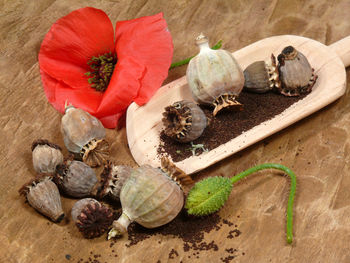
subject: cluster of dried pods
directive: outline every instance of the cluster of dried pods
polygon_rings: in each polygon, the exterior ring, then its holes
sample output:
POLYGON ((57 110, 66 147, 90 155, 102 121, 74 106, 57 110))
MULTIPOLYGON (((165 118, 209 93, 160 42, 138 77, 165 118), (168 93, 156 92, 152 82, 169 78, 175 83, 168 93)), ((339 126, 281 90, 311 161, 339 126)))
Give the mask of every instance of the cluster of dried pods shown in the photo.
POLYGON ((278 56, 278 65, 276 65, 276 60, 274 54, 271 55, 271 61, 257 61, 248 66, 244 71, 245 82, 244 86, 247 91, 262 93, 269 91, 275 91, 286 96, 297 96, 311 92, 312 88, 317 80, 317 76, 314 72, 314 70, 310 65, 306 57, 302 53, 291 46, 286 46, 278 56))
POLYGON ((21 188, 20 193, 24 195, 32 207, 55 222, 60 222, 64 217, 61 201, 60 192, 68 197, 83 198, 75 203, 71 211, 72 219, 85 238, 92 238, 100 236, 111 228, 109 238, 125 233, 129 224, 134 221, 148 228, 153 228, 166 224, 175 218, 184 205, 184 194, 181 185, 192 183, 192 179, 166 159, 162 159, 162 168, 155 168, 148 165, 141 166, 136 169, 125 165, 116 165, 107 160, 108 154, 106 146, 104 128, 98 120, 82 110, 70 106, 62 119, 62 132, 65 144, 68 150, 79 155, 83 161, 75 160, 71 157, 64 159, 63 155, 59 146, 46 140, 38 140, 33 143, 32 148, 33 165, 35 170, 39 175, 21 188), (114 211, 98 201, 106 199, 110 196, 109 200, 120 201, 122 208, 122 213, 117 221, 114 211), (96 167, 104 162, 104 168, 99 179, 92 167, 96 167), (88 148, 92 141, 98 142, 93 148, 88 148))
MULTIPOLYGON (((33 142, 32 147, 32 155, 33 165, 37 175, 35 179, 31 180, 20 189, 20 193, 24 195, 29 204, 39 212, 51 219, 53 221, 59 223, 64 217, 61 201, 60 192, 70 197, 79 198, 94 196, 97 192, 99 185, 99 181, 92 167, 97 167, 107 162, 108 152, 108 144, 105 140, 105 129, 99 120, 82 110, 68 105, 62 118, 61 125, 61 130, 66 148, 72 153, 70 157, 64 159, 61 147, 46 140, 40 139, 33 142), (78 160, 74 160, 73 156, 78 160)), ((90 198, 86 202, 80 203, 79 208, 80 210, 79 215, 73 216, 74 221, 86 237, 93 237, 101 234, 108 229, 104 230, 105 225, 110 224, 107 220, 113 219, 113 212, 108 208, 90 198)), ((78 209, 74 209, 75 213, 78 209)))
POLYGON ((165 135, 179 142, 186 143, 194 140, 200 137, 208 124, 207 118, 200 107, 196 103, 205 106, 213 106, 213 117, 224 109, 237 109, 242 110, 242 104, 236 101, 242 90, 259 93, 274 91, 286 96, 297 96, 311 92, 312 88, 316 81, 317 76, 304 55, 291 46, 286 46, 278 56, 278 65, 276 65, 276 59, 272 53, 270 61, 258 61, 251 64, 243 71, 231 53, 225 50, 214 50, 209 47, 208 38, 201 34, 196 39, 196 43, 200 49, 199 54, 192 59, 189 63, 186 74, 188 84, 195 102, 189 101, 178 101, 165 108, 162 119, 165 135))

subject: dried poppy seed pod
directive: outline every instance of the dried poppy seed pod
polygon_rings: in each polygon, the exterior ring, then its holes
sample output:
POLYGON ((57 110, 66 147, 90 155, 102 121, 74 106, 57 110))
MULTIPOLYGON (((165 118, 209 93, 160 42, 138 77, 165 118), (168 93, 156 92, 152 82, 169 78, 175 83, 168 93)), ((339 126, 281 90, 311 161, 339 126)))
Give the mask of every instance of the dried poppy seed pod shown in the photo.
POLYGON ((61 201, 59 192, 57 187, 51 180, 49 176, 39 177, 33 180, 26 184, 19 190, 20 194, 24 195, 31 206, 39 212, 44 215, 48 217, 53 221, 59 223, 64 217, 64 213, 62 209, 61 201))
POLYGON ((199 54, 190 61, 187 70, 186 75, 188 83, 195 101, 201 104, 210 105, 214 106, 213 114, 214 116, 221 110, 225 108, 237 108, 241 109, 242 105, 238 102, 236 100, 243 88, 244 82, 244 76, 242 70, 231 53, 225 50, 214 50, 209 47, 208 38, 201 34, 196 40, 196 44, 199 46, 200 50, 199 54))
POLYGON ((203 111, 194 103, 190 101, 183 100, 173 103, 172 105, 165 108, 165 112, 163 112, 163 117, 162 121, 165 128, 164 133, 168 136, 177 141, 182 142, 189 142, 194 140, 201 136, 208 123, 207 119, 203 111))
POLYGON ((57 145, 49 142, 48 140, 39 139, 35 141, 34 141, 31 148, 32 150, 32 155, 33 165, 36 172, 41 173, 54 173, 56 169, 56 166, 62 163, 63 163, 63 156, 61 152, 61 148, 57 145))
POLYGON ((278 69, 276 65, 276 60, 273 54, 271 56, 271 60, 266 62, 264 61, 257 61, 251 64, 243 71, 245 79, 244 88, 247 91, 258 93, 264 93, 271 90, 279 90, 281 87, 281 83, 279 79, 279 74, 278 69))
POLYGON ((278 57, 279 64, 278 66, 280 78, 282 85, 281 89, 278 91, 282 94, 286 96, 299 96, 299 95, 311 92, 312 88, 315 83, 317 79, 317 75, 314 74, 314 71, 311 67, 306 57, 302 53, 298 51, 292 46, 288 46, 283 49, 281 54, 278 57))
POLYGON ((97 190, 98 184, 98 180, 96 176, 95 171, 89 166, 83 162, 79 161, 75 161, 67 160, 64 164, 58 165, 56 173, 54 176, 54 181, 63 192, 72 197, 81 198, 79 197, 94 196, 97 190))
POLYGON ((182 208, 184 203, 184 194, 178 183, 171 178, 176 175, 180 182, 192 182, 191 178, 179 169, 174 167, 168 160, 161 163, 167 166, 162 169, 152 167, 148 165, 143 165, 133 171, 123 186, 120 195, 120 199, 123 211, 119 219, 114 221, 112 230, 109 233, 108 238, 114 237, 125 233, 130 223, 134 221, 147 228, 154 228, 166 224, 175 218, 182 208), (167 172, 174 172, 172 175, 167 172))
POLYGON ((63 135, 65 145, 70 152, 79 153, 82 158, 82 160, 92 167, 100 166, 101 164, 105 162, 108 157, 109 152, 108 148, 109 148, 108 142, 104 139, 106 134, 105 129, 102 124, 98 119, 81 109, 76 108, 72 106, 67 106, 65 112, 65 114, 62 118, 61 127, 61 131, 63 135))
POLYGON ((101 177, 100 188, 97 195, 99 198, 103 198, 106 196, 108 196, 115 200, 119 200, 120 192, 122 188, 123 185, 130 175, 133 169, 134 168, 124 165, 113 165, 110 161, 109 163, 105 165, 104 169, 100 177, 101 177))
POLYGON ((92 238, 99 237, 109 229, 112 224, 114 218, 113 211, 100 203, 96 200, 91 198, 86 198, 80 200, 76 202, 72 208, 71 214, 72 218, 79 230, 85 238, 92 238))

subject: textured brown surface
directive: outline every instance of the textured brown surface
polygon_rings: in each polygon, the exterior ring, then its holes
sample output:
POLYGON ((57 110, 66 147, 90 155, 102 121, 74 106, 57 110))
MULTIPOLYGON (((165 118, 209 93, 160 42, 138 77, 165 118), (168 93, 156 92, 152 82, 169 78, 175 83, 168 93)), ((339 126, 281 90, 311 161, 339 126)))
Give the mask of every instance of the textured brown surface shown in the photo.
MULTIPOLYGON (((61 115, 47 102, 41 86, 37 60, 40 44, 45 34, 57 19, 78 8, 88 5, 103 9, 113 22, 163 11, 174 40, 174 62, 197 52, 192 39, 200 32, 205 32, 213 42, 222 39, 226 50, 234 51, 265 37, 281 34, 294 34, 309 37, 326 44, 330 44, 350 34, 350 4, 348 0, 330 1, 323 0, 295 1, 284 0, 276 1, 157 1, 70 1, 39 0, 35 1, 1 0, 0 5, 0 112, 1 138, 0 169, 1 173, 0 200, 0 262, 76 262, 81 258, 87 260, 95 254, 102 254, 98 259, 102 262, 188 262, 217 262, 230 255, 225 249, 233 248, 238 250, 237 255, 231 262, 350 262, 350 199, 349 188, 350 118, 349 91, 338 101, 294 125, 196 175, 195 180, 217 174, 229 176, 258 163, 269 162, 279 162, 292 168, 298 177, 294 227, 295 243, 291 246, 285 243, 285 209, 288 193, 288 180, 274 172, 265 172, 251 177, 236 185, 226 205, 220 212, 220 216, 234 222, 242 233, 237 238, 226 239, 230 228, 226 225, 219 230, 205 234, 207 242, 215 241, 219 249, 200 253, 198 258, 183 250, 183 240, 169 236, 154 236, 130 248, 126 248, 127 236, 116 242, 112 248, 104 238, 84 240, 71 221, 53 224, 30 208, 17 193, 20 186, 35 175, 31 160, 31 142, 38 138, 45 138, 63 146, 63 141, 59 129, 61 115), (173 248, 178 254, 168 259, 173 248)), ((127 146, 125 129, 108 131, 108 138, 112 145, 113 160, 119 163, 135 165, 127 146)), ((186 66, 170 71, 167 83, 184 75, 186 66)), ((63 210, 68 214, 75 200, 64 198, 63 210)))

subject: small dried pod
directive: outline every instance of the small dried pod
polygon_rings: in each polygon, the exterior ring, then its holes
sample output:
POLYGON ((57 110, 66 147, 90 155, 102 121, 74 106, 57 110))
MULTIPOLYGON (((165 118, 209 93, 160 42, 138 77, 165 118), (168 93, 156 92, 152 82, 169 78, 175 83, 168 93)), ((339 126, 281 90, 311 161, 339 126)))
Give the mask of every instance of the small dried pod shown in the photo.
POLYGON ((244 76, 241 68, 231 53, 225 50, 214 50, 209 47, 208 38, 202 34, 196 38, 196 44, 199 46, 200 50, 199 54, 192 59, 189 63, 186 74, 187 80, 194 99, 198 104, 210 105, 214 106, 213 115, 215 116, 220 111, 225 108, 236 108, 241 109, 243 105, 236 100, 243 88, 244 82, 244 76))
POLYGON ((114 219, 113 211, 96 200, 91 198, 85 198, 76 202, 72 208, 71 214, 72 218, 79 230, 85 238, 93 238, 98 237, 105 233, 111 226, 114 219))
POLYGON ((83 161, 93 168, 101 165, 106 162, 109 154, 109 143, 105 140, 106 132, 102 124, 98 119, 81 109, 72 106, 68 106, 65 111, 65 115, 62 117, 61 126, 61 131, 63 135, 65 145, 70 152, 80 154, 83 161))
POLYGON ((201 136, 208 123, 208 121, 204 113, 201 109, 196 103, 187 100, 183 100, 174 103, 171 105, 166 107, 163 116, 162 121, 165 128, 164 133, 171 138, 177 141, 182 142, 189 142, 194 140, 201 136))
POLYGON ((244 71, 244 75, 245 81, 244 86, 244 90, 257 93, 264 93, 271 90, 280 90, 281 86, 281 82, 279 76, 278 68, 276 65, 276 58, 272 53, 270 61, 257 61, 249 65, 244 71))
POLYGON ((107 196, 110 197, 115 200, 119 200, 120 192, 124 183, 129 177, 133 169, 132 167, 124 165, 115 165, 111 162, 108 162, 104 167, 104 169, 100 176, 101 178, 99 190, 97 196, 102 199, 103 198, 107 196))
POLYGON ((57 187, 54 182, 52 182, 51 177, 47 176, 40 176, 26 184, 19 190, 20 194, 26 197, 27 200, 30 205, 39 212, 49 218, 54 222, 60 222, 64 217, 64 213, 62 209, 61 201, 59 191, 57 187))
POLYGON ((130 223, 134 221, 147 228, 154 228, 166 224, 175 218, 182 209, 184 202, 184 194, 179 184, 187 182, 188 183, 192 182, 191 178, 178 168, 173 167, 170 161, 164 161, 161 163, 167 166, 162 168, 154 168, 148 165, 141 165, 138 169, 134 169, 130 176, 124 184, 120 193, 120 199, 123 212, 119 219, 114 221, 112 230, 109 233, 108 238, 114 237, 125 233, 130 223), (169 171, 175 173, 169 175, 169 171))
POLYGON ((72 197, 78 198, 90 196, 94 196, 96 194, 98 186, 98 180, 96 176, 95 171, 89 166, 83 162, 79 161, 71 160, 67 160, 62 164, 57 166, 57 170, 54 176, 54 181, 62 192, 72 197))
POLYGON ((47 173, 51 174, 55 172, 57 165, 63 163, 63 155, 60 146, 52 143, 47 140, 42 139, 38 139, 32 143, 32 158, 33 164, 35 171, 40 174, 47 173))
POLYGON ((282 85, 279 91, 282 94, 286 96, 297 96, 311 92, 312 88, 317 80, 317 75, 314 74, 314 69, 310 65, 306 57, 292 46, 288 46, 283 49, 281 53, 278 57, 279 64, 278 66, 280 79, 282 83, 282 85))

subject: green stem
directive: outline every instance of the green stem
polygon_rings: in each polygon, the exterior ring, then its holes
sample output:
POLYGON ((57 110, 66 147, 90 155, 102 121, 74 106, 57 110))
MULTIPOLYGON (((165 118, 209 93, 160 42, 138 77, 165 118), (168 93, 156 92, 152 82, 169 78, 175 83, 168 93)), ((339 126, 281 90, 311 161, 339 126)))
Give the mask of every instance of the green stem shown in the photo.
POLYGON ((264 164, 258 165, 236 175, 231 178, 230 179, 232 183, 233 184, 237 182, 247 176, 251 174, 260 170, 273 168, 284 172, 291 177, 291 185, 288 203, 287 210, 287 241, 289 244, 292 243, 293 237, 292 229, 293 227, 293 205, 296 188, 296 178, 294 173, 288 168, 280 164, 266 163, 264 164))
MULTIPOLYGON (((190 57, 185 59, 177 62, 172 63, 169 69, 170 69, 180 66, 187 64, 188 64, 191 59, 195 57, 196 56, 192 56, 190 57)), ((219 40, 217 44, 212 47, 212 49, 216 50, 220 48, 221 48, 222 44, 222 40, 219 40)))

